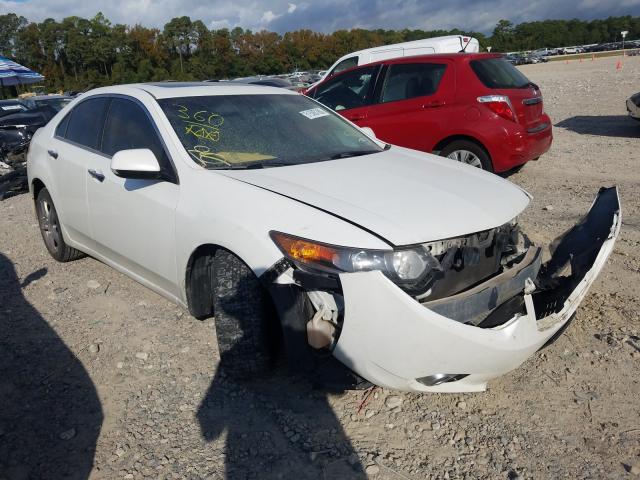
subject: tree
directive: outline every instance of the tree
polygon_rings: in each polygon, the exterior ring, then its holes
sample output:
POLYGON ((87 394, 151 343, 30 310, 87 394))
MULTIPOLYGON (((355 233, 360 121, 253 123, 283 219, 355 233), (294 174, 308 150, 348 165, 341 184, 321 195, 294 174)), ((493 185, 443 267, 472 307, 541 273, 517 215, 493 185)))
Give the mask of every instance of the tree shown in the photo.
POLYGON ((513 23, 508 20, 500 19, 495 28, 491 40, 492 44, 497 51, 503 51, 514 45, 515 29, 513 23))
POLYGON ((341 30, 326 34, 304 29, 280 34, 264 30, 256 32, 238 27, 231 29, 209 30, 203 22, 184 16, 172 19, 160 30, 139 25, 113 25, 101 12, 89 19, 73 16, 59 21, 49 18, 37 24, 13 13, 0 15, 0 54, 9 56, 45 75, 45 85, 51 89, 80 89, 107 84, 175 79, 222 79, 253 75, 282 73, 296 69, 325 69, 340 57, 350 52, 376 46, 452 34, 462 34, 476 37, 483 46, 491 45, 495 51, 531 50, 544 47, 560 47, 620 40, 620 30, 629 30, 628 40, 640 39, 640 17, 625 16, 585 21, 575 19, 526 22, 516 25, 505 19, 499 21, 489 38, 480 33, 458 30, 369 30, 363 29, 341 30))
POLYGON ((9 14, 0 15, 0 55, 11 57, 15 55, 15 50, 19 33, 28 23, 26 17, 18 16, 14 13, 7 13, 9 14))

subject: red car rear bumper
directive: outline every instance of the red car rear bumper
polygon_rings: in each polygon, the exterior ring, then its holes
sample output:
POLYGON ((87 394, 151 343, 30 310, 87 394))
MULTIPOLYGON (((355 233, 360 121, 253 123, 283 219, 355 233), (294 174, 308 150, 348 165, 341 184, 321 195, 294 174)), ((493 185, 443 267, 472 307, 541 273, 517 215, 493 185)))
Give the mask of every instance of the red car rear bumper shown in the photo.
POLYGON ((492 159, 494 170, 497 172, 503 172, 512 169, 529 161, 536 159, 548 151, 551 145, 553 137, 552 130, 552 126, 549 117, 545 115, 545 117, 538 127, 529 131, 519 124, 512 124, 505 127, 506 141, 500 143, 490 152, 492 159))

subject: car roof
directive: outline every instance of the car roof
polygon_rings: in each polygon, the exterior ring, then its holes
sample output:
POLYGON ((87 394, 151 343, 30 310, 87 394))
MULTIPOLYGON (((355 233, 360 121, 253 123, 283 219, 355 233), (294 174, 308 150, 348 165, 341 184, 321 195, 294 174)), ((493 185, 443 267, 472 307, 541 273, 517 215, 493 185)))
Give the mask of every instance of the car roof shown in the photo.
POLYGON ((405 63, 415 63, 416 61, 453 60, 470 60, 486 58, 496 58, 504 56, 500 53, 487 53, 483 52, 473 53, 465 53, 459 52, 457 53, 446 53, 430 54, 415 56, 407 56, 384 60, 369 64, 371 65, 405 63))
POLYGON ((235 95, 278 94, 287 94, 296 95, 297 93, 282 88, 235 82, 222 81, 218 82, 176 82, 168 81, 163 82, 128 84, 94 89, 83 94, 82 97, 99 94, 121 94, 138 96, 145 92, 157 99, 196 96, 235 95))
POLYGON ((447 36, 432 37, 414 40, 398 43, 377 46, 363 49, 348 53, 339 59, 348 58, 346 57, 354 56, 373 51, 379 51, 392 50, 400 48, 416 48, 424 45, 429 46, 440 43, 444 43, 462 38, 475 39, 475 37, 468 35, 445 35, 447 36))

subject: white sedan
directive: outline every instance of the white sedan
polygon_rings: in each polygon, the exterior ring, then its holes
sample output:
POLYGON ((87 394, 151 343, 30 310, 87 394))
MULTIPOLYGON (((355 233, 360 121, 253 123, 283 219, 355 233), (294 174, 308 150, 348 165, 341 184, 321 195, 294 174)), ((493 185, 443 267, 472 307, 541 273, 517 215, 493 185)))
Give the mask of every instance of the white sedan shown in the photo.
POLYGON ((197 318, 214 317, 223 367, 233 376, 252 375, 269 368, 277 350, 284 350, 290 367, 333 387, 346 388, 372 383, 399 390, 453 392, 484 390, 487 381, 515 368, 563 331, 609 256, 622 223, 616 187, 601 189, 587 217, 552 244, 552 257, 543 264, 541 251, 518 229, 517 218, 531 200, 527 193, 504 179, 454 161, 385 144, 313 100, 287 90, 259 86, 201 83, 157 83, 100 88, 80 96, 35 135, 28 156, 28 177, 44 242, 54 259, 67 262, 88 253, 186 308, 197 318))

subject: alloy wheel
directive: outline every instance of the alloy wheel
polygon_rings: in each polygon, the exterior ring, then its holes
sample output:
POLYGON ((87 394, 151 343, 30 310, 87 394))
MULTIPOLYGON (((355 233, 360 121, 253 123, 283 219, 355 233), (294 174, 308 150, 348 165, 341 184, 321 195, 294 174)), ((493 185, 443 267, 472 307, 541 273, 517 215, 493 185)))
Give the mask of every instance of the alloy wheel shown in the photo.
POLYGON ((45 200, 41 200, 39 203, 39 217, 40 225, 46 245, 53 251, 57 251, 60 244, 60 228, 58 218, 55 209, 51 203, 45 200))
POLYGON ((467 150, 457 150, 450 153, 447 157, 448 158, 482 169, 482 163, 478 156, 471 152, 467 150))

